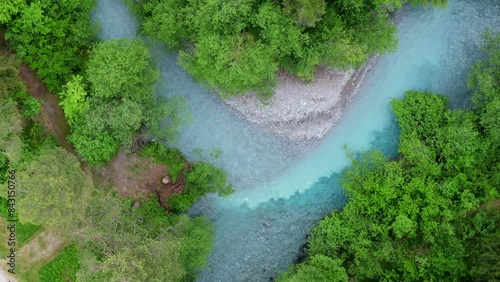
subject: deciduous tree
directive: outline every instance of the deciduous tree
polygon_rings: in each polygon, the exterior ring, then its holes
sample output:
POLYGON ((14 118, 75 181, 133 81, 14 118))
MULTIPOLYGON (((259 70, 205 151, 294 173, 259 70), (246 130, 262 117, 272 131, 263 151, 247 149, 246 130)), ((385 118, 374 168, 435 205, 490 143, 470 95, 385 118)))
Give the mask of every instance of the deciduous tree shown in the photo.
MULTIPOLYGON (((396 30, 389 18, 389 12, 401 7, 408 0, 345 0, 341 1, 303 0, 264 1, 250 0, 237 1, 207 0, 187 1, 159 0, 157 1, 145 1, 141 4, 129 2, 143 19, 143 29, 147 34, 155 36, 173 48, 181 50, 180 63, 198 80, 217 90, 222 97, 241 94, 253 90, 262 95, 271 93, 275 83, 277 70, 283 69, 305 80, 312 80, 318 66, 346 69, 359 66, 368 59, 371 54, 392 51, 397 47, 396 30)), ((414 0, 416 4, 428 3, 428 0, 414 0)), ((432 4, 440 4, 444 0, 432 0, 432 4)))
POLYGON ((5 0, 0 3, 0 24, 5 24, 11 21, 12 17, 25 7, 26 3, 25 0, 5 0))
POLYGON ((66 230, 82 218, 89 201, 93 188, 92 182, 89 176, 80 168, 80 164, 77 158, 59 147, 46 151, 30 163, 20 169, 18 174, 19 182, 19 201, 18 206, 21 211, 19 219, 23 222, 28 222, 52 228, 62 228, 66 230))
POLYGON ((134 135, 138 133, 139 129, 144 125, 160 138, 168 138, 172 140, 176 130, 184 120, 179 112, 186 107, 177 98, 170 101, 157 97, 154 93, 153 85, 159 74, 158 70, 153 66, 148 49, 140 40, 121 39, 123 40, 109 41, 96 45, 92 51, 86 70, 89 88, 89 93, 85 91, 84 83, 80 77, 76 76, 68 83, 65 90, 61 94, 63 98, 62 104, 66 115, 72 127, 72 133, 69 138, 80 156, 91 165, 100 165, 111 159, 117 152, 120 147, 126 150, 130 149, 134 135), (162 124, 164 118, 169 120, 162 124))
POLYGON ((180 216, 168 214, 159 206, 157 200, 151 200, 144 203, 137 209, 133 208, 130 201, 120 199, 110 193, 104 194, 100 192, 93 198, 85 220, 75 231, 75 235, 80 241, 82 266, 78 274, 78 281, 123 281, 127 280, 140 281, 178 281, 193 280, 197 269, 203 266, 210 251, 213 237, 213 230, 209 223, 203 218, 192 219, 186 216, 180 216))
POLYGON ((17 163, 21 157, 22 151, 22 143, 20 135, 22 130, 21 121, 22 123, 22 118, 17 108, 17 105, 15 101, 9 98, 0 98, 0 153, 5 154, 9 159, 13 163, 17 163))
POLYGON ((50 90, 59 92, 70 75, 81 70, 86 52, 94 39, 94 28, 90 20, 90 13, 94 0, 44 0, 30 1, 24 6, 18 1, 9 0, 14 6, 18 13, 12 14, 12 18, 5 23, 7 27, 5 36, 10 46, 17 51, 17 55, 21 58, 42 77, 50 90))
POLYGON ((75 125, 76 121, 83 116, 90 106, 89 102, 86 100, 87 96, 87 93, 83 79, 83 77, 79 75, 74 75, 67 83, 63 88, 63 91, 59 95, 61 99, 60 104, 63 110, 67 120, 70 126, 75 125))
POLYGON ((133 40, 123 39, 104 42, 95 46, 92 51, 86 69, 86 76, 90 84, 91 97, 98 99, 108 99, 127 98, 135 100, 149 97, 153 91, 153 84, 159 76, 159 72, 152 63, 150 54, 148 50, 140 40, 133 40))

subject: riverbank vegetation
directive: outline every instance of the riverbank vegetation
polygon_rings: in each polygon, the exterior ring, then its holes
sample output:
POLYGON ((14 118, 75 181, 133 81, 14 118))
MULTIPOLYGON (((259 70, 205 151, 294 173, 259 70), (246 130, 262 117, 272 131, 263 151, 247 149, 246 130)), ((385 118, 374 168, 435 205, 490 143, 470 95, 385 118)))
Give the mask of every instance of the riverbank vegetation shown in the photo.
POLYGON ((23 0, 7 0, 0 3, 0 11, 6 11, 0 17, 0 23, 6 26, 5 37, 8 41, 10 48, 17 51, 17 56, 22 59, 37 72, 51 91, 59 92, 70 74, 79 73, 82 69, 89 49, 95 40, 95 29, 90 20, 90 12, 94 4, 94 0, 72 0, 68 1, 52 0, 29 1, 23 0))
POLYGON ((335 211, 320 222, 313 230, 308 243, 308 259, 283 275, 278 281, 346 281, 350 280, 369 281, 496 281, 500 279, 500 255, 498 251, 500 238, 500 159, 500 35, 487 33, 485 50, 489 57, 479 62, 472 68, 469 85, 472 90, 472 110, 450 109, 446 97, 424 92, 408 91, 403 98, 392 100, 392 106, 401 129, 398 160, 390 160, 380 152, 368 152, 358 156, 352 155, 353 163, 343 174, 342 187, 349 196, 349 201, 342 211, 335 211))
POLYGON ((124 40, 109 41, 96 44, 90 52, 84 76, 72 76, 61 93, 61 105, 72 128, 72 133, 69 138, 81 158, 94 166, 106 163, 115 156, 120 148, 130 152, 134 138, 139 132, 142 126, 146 127, 158 138, 171 138, 180 124, 170 122, 168 130, 162 130, 161 121, 171 116, 182 109, 181 104, 176 101, 171 105, 167 100, 155 95, 153 85, 160 74, 151 61, 151 57, 147 48, 140 40, 124 40))
POLYGON ((154 162, 163 164, 169 167, 169 173, 170 181, 174 182, 173 189, 176 190, 178 186, 182 188, 182 193, 176 193, 166 199, 166 204, 171 211, 178 212, 185 212, 204 195, 208 193, 216 193, 221 196, 228 196, 234 192, 233 186, 229 184, 227 177, 227 173, 221 169, 205 162, 188 163, 187 161, 177 149, 167 148, 159 143, 150 143, 141 150, 140 154, 144 157, 152 157, 154 162))
MULTIPOLYGON (((40 108, 37 101, 27 94, 26 88, 17 76, 18 60, 13 56, 7 58, 2 56, 2 61, 10 63, 1 66, 0 76, 14 79, 5 81, 6 95, 1 97, 2 117, 1 156, 1 185, 7 185, 7 171, 15 169, 18 188, 16 192, 17 226, 17 247, 21 250, 35 234, 47 230, 56 230, 67 244, 75 244, 64 251, 45 267, 43 263, 36 266, 41 269, 39 274, 32 273, 31 267, 24 266, 20 271, 19 281, 68 281, 77 276, 79 281, 122 281, 124 277, 138 281, 193 280, 197 269, 202 268, 210 251, 213 238, 213 227, 203 218, 193 218, 169 212, 159 205, 160 200, 171 202, 170 199, 157 199, 154 192, 139 200, 120 198, 113 187, 103 187, 92 179, 88 169, 79 162, 78 158, 58 146, 55 139, 46 134, 37 119, 40 108), (13 91, 20 91, 24 94, 13 95, 13 91)), ((205 193, 212 192, 228 195, 232 190, 224 171, 203 162, 192 164, 188 163, 178 150, 166 148, 158 143, 152 143, 142 150, 144 158, 149 157, 162 161, 166 151, 175 152, 175 157, 169 157, 166 163, 176 176, 185 173, 188 180, 176 193, 168 211, 183 212, 205 193)), ((6 201, 7 195, 1 197, 3 221, 7 219, 7 209, 12 203, 6 201)), ((7 252, 7 247, 2 243, 0 251, 7 252)))
POLYGON ((322 66, 345 69, 362 65, 372 54, 393 51, 397 47, 396 29, 391 22, 390 14, 407 2, 418 5, 446 6, 446 0, 429 0, 338 1, 316 0, 311 1, 297 0, 272 1, 266 0, 251 0, 232 2, 220 0, 186 1, 158 0, 136 1, 127 1, 142 20, 142 31, 166 43, 172 48, 179 51, 179 62, 196 79, 212 88, 216 88, 223 97, 245 93, 252 90, 264 96, 271 94, 276 81, 276 73, 280 68, 306 81, 313 80, 317 67, 322 66))
MULTIPOLYGON (((205 264, 212 245, 214 229, 204 217, 192 218, 181 214, 206 193, 230 194, 233 190, 223 170, 204 162, 189 163, 177 149, 165 147, 162 143, 149 141, 151 135, 162 141, 175 142, 178 127, 187 120, 184 101, 176 98, 167 100, 155 94, 155 85, 159 72, 154 66, 148 49, 141 41, 132 39, 97 42, 95 35, 96 28, 90 24, 89 13, 95 1, 74 1, 46 0, 34 1, 11 0, 0 3, 0 24, 4 28, 7 44, 17 55, 0 54, 0 185, 7 185, 9 172, 15 172, 17 233, 18 268, 15 277, 20 281, 184 281, 193 281, 198 271, 205 264), (149 181, 140 197, 123 196, 123 188, 101 180, 100 171, 113 171, 103 169, 120 151, 128 153, 145 167, 127 167, 125 172, 116 172, 117 176, 142 174, 149 175, 150 162, 159 163, 154 173, 161 178, 149 181), (40 113, 52 110, 33 97, 19 75, 20 59, 36 70, 50 90, 57 93, 62 109, 60 117, 70 125, 70 135, 49 128, 57 122, 40 113), (75 148, 60 148, 57 142, 67 137, 75 148), (49 133, 58 134, 57 139, 49 133)), ((6 193, 2 193, 0 226, 6 222, 8 202, 6 193)), ((1 254, 8 252, 6 239, 0 245, 1 254)), ((1 240, 9 234, 1 232, 1 240)))

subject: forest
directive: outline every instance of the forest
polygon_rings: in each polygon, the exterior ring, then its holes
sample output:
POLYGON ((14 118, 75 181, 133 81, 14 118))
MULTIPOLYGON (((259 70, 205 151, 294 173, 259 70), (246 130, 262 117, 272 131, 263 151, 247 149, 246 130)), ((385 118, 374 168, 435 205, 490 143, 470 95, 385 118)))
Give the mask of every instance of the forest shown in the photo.
MULTIPOLYGON (((207 193, 229 196, 234 190, 225 171, 207 161, 190 162, 178 149, 164 145, 166 141, 175 144, 180 128, 190 122, 186 102, 179 98, 167 99, 157 93, 160 73, 146 44, 140 39, 98 40, 99 27, 89 17, 96 4, 94 0, 7 0, 0 3, 0 27, 6 43, 0 50, 0 223, 2 227, 15 218, 17 261, 15 278, 21 281, 194 281, 207 262, 215 235, 215 228, 205 217, 189 217, 184 213, 207 193), (22 77, 32 69, 58 102, 67 131, 54 129, 43 100, 34 96, 30 84, 22 77), (127 191, 119 176, 113 178, 106 175, 121 162, 128 164, 125 171, 143 185, 141 193, 127 191), (53 253, 40 258, 25 250, 48 243, 53 253), (15 187, 15 194, 5 187, 15 187)), ((500 35, 487 31, 484 35, 484 58, 473 66, 468 83, 472 93, 471 109, 450 109, 446 97, 427 92, 407 91, 403 99, 394 99, 391 104, 400 129, 399 158, 391 159, 377 151, 359 153, 346 150, 353 163, 343 173, 341 186, 350 200, 342 210, 333 212, 314 227, 308 239, 306 258, 280 275, 276 281, 500 281, 500 230, 500 70, 500 35)), ((284 70, 306 82, 313 80, 318 67, 345 69, 359 67, 372 55, 394 51, 398 46, 392 14, 405 4, 447 6, 444 0, 287 0, 279 1, 257 0, 228 1, 216 0, 125 0, 140 22, 141 34, 166 45, 169 52, 178 52, 178 62, 197 81, 215 90, 222 99, 254 91, 262 98, 270 97, 277 82, 277 72, 284 70)), ((7 231, 0 233, 0 255, 5 258, 11 251, 7 231)), ((222 152, 203 152, 215 159, 222 152)))
MULTIPOLYGON (((180 192, 170 199, 156 199, 155 187, 137 203, 138 199, 122 198, 114 187, 107 187, 96 178, 94 166, 103 166, 121 150, 128 150, 127 144, 144 121, 132 116, 131 106, 139 106, 124 99, 115 103, 112 99, 99 101, 99 107, 107 107, 109 116, 112 105, 115 111, 131 111, 126 114, 118 113, 115 120, 98 116, 104 113, 92 108, 95 104, 84 104, 92 99, 85 94, 81 76, 71 76, 61 95, 61 103, 73 133, 69 137, 78 153, 78 157, 59 146, 55 137, 45 131, 40 118, 41 103, 28 94, 26 86, 18 77, 19 61, 12 55, 0 55, 1 65, 0 74, 2 78, 1 114, 0 162, 2 186, 13 182, 18 186, 14 196, 3 189, 1 216, 6 220, 11 219, 13 210, 17 221, 17 248, 23 248, 35 235, 55 231, 66 246, 62 252, 55 260, 40 268, 39 274, 37 267, 23 265, 23 256, 18 270, 20 281, 75 281, 76 277, 81 281, 123 281, 124 277, 140 281, 190 280, 196 269, 202 266, 210 250, 213 228, 204 218, 190 218, 180 213, 206 193, 217 192, 223 196, 232 193, 232 187, 228 184, 225 172, 207 163, 188 163, 178 151, 153 142, 138 151, 127 151, 139 155, 142 159, 165 165, 163 174, 187 179, 180 192), (120 124, 123 135, 108 135, 110 130, 116 129, 114 122, 120 124), (96 137, 111 136, 116 137, 104 143, 96 137), (97 115, 81 115, 84 110, 92 111, 97 115), (121 124, 126 117, 131 117, 130 122, 121 124), (132 257, 135 265, 128 264, 132 257), (163 272, 157 270, 161 264, 163 272), (89 137, 84 134, 97 134, 89 137)), ((137 42, 116 41, 111 44, 134 46, 137 42)), ((7 252, 7 248, 2 244, 1 252, 7 252)))
POLYGON ((400 128, 399 158, 391 160, 378 151, 357 154, 351 153, 352 165, 343 172, 342 187, 349 197, 349 201, 341 211, 335 211, 317 224, 312 231, 307 246, 308 258, 282 275, 279 281, 500 281, 500 188, 500 35, 488 32, 484 35, 486 44, 483 48, 488 57, 476 63, 472 68, 468 84, 473 92, 471 109, 450 109, 446 97, 427 92, 407 91, 403 99, 394 99, 391 104, 400 128))
POLYGON ((397 48, 396 29, 391 21, 390 14, 407 2, 418 5, 446 6, 447 0, 345 0, 339 1, 317 0, 285 0, 281 1, 259 0, 230 1, 216 0, 188 1, 166 0, 155 0, 139 1, 126 0, 141 20, 143 33, 152 36, 165 43, 173 50, 179 50, 179 63, 197 80, 217 90, 221 97, 228 97, 254 91, 264 98, 271 96, 277 81, 276 72, 282 69, 306 81, 313 80, 318 66, 344 69, 361 66, 372 54, 393 51, 397 48))
MULTIPOLYGON (((203 266, 211 249, 214 229, 204 217, 192 218, 181 214, 206 193, 218 193, 223 196, 231 194, 233 190, 224 171, 208 163, 201 162, 189 163, 176 148, 167 148, 162 143, 149 141, 152 133, 157 140, 174 141, 178 127, 189 120, 183 111, 184 103, 178 99, 167 100, 156 94, 154 84, 159 75, 146 46, 140 40, 121 40, 98 42, 96 35, 97 27, 91 23, 90 16, 95 1, 14 1, 0 3, 0 23, 4 28, 9 51, 5 49, 0 56, 0 182, 3 187, 16 187, 14 192, 2 189, 2 203, 1 216, 5 222, 10 219, 18 220, 15 247, 18 252, 18 259, 14 277, 23 281, 192 281, 197 270, 203 266), (136 166, 159 167, 161 177, 166 176, 173 185, 150 182, 144 193, 135 197, 123 196, 123 191, 102 179, 100 169, 109 166, 120 152, 125 152, 130 159, 138 159, 136 166), (51 122, 45 119, 43 101, 32 96, 20 73, 24 63, 35 71, 50 91, 56 94, 70 130, 66 136, 56 136, 58 131, 50 131, 51 122), (28 254, 22 251, 55 233, 48 243, 57 246, 54 254, 45 259, 33 262, 28 254), (60 138, 70 140, 70 147, 63 147, 60 138)), ((7 257, 10 249, 5 238, 1 243, 0 252, 7 257)), ((130 171, 137 177, 145 171, 130 171)))

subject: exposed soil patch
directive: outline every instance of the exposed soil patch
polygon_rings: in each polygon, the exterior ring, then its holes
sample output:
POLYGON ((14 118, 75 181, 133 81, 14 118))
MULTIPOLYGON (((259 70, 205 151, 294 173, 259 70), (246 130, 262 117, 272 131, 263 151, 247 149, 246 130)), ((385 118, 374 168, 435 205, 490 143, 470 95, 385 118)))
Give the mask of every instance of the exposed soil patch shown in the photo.
POLYGON ((126 154, 121 151, 108 165, 98 168, 91 169, 98 177, 100 182, 104 185, 115 187, 119 192, 120 196, 132 198, 139 201, 151 198, 154 195, 158 196, 160 204, 167 210, 169 206, 163 200, 174 193, 182 192, 184 177, 180 173, 176 183, 163 183, 162 180, 166 177, 171 179, 168 175, 168 167, 162 164, 156 164, 149 158, 145 158, 141 157, 136 154, 126 154))
MULTIPOLYGON (((17 250, 16 258, 16 272, 15 276, 21 281, 40 281, 38 272, 41 267, 58 255, 58 254, 65 245, 65 241, 56 230, 44 230, 37 233, 28 243, 17 250)), ((3 280, 0 275, 0 282, 5 281, 15 282, 16 280, 9 277, 7 273, 4 272, 4 277, 10 280, 3 280)), ((0 260, 1 265, 6 266, 6 259, 0 260)))
POLYGON ((474 209, 469 211, 465 214, 462 216, 465 217, 470 216, 483 209, 488 208, 492 208, 499 207, 500 205, 500 199, 498 199, 492 202, 483 204, 474 209))
POLYGON ((0 29, 0 52, 4 53, 8 52, 8 51, 5 38, 5 32, 1 27, 0 29))

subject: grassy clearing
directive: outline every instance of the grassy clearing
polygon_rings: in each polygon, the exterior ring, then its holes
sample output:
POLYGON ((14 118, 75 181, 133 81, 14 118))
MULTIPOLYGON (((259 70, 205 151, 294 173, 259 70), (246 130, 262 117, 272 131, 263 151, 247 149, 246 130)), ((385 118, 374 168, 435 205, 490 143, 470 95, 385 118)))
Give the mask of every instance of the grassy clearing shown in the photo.
POLYGON ((52 230, 45 230, 45 229, 33 236, 30 241, 18 251, 18 257, 17 264, 18 264, 16 276, 19 282, 32 282, 41 281, 40 273, 40 269, 46 265, 51 261, 58 256, 65 246, 64 241, 58 235, 56 231, 52 230))

